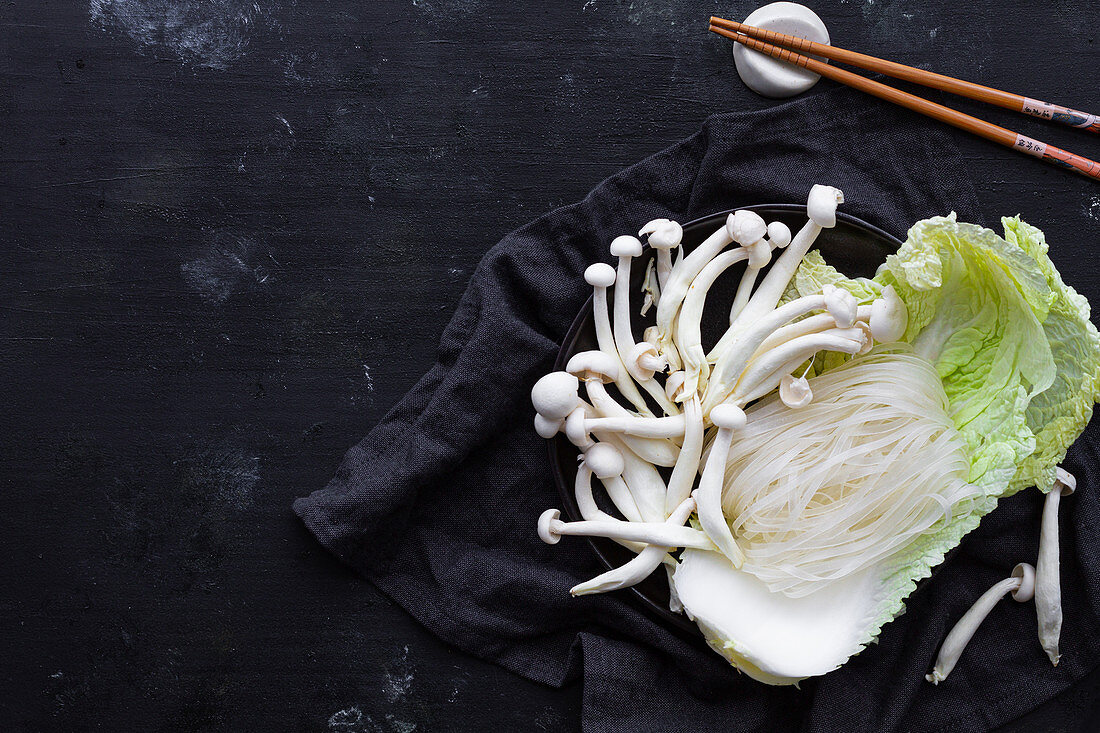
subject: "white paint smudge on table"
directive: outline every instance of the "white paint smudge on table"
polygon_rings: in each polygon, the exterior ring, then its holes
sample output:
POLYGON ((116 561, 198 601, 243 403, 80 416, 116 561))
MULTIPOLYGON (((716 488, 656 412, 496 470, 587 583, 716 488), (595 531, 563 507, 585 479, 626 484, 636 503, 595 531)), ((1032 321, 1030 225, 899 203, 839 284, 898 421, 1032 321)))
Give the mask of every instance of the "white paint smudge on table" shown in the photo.
POLYGON ((270 272, 264 264, 253 264, 256 255, 254 242, 246 238, 220 234, 215 236, 207 251, 198 257, 181 265, 180 270, 185 283, 205 301, 212 304, 221 304, 240 290, 264 285, 270 278, 270 272))
POLYGON ((392 660, 385 670, 385 680, 383 688, 383 692, 386 698, 391 704, 406 697, 410 691, 414 677, 412 669, 408 659, 408 648, 406 644, 400 654, 392 660))
POLYGON ((123 33, 136 43, 140 53, 171 53, 183 62, 220 70, 224 70, 247 51, 250 35, 256 27, 270 19, 268 11, 257 3, 241 0, 90 0, 89 12, 92 23, 103 30, 123 33))
POLYGON ((1100 195, 1092 195, 1089 199, 1084 208, 1085 214, 1094 221, 1100 222, 1100 195))

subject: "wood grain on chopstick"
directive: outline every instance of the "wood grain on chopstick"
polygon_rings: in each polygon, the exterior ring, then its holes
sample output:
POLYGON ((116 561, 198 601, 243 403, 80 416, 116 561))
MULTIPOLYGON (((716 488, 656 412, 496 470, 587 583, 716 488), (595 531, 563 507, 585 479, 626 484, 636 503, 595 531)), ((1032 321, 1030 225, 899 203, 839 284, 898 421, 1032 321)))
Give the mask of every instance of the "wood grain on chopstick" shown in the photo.
POLYGON ((711 26, 733 31, 768 43, 833 60, 907 81, 958 95, 1096 133, 1100 133, 1100 116, 951 77, 853 51, 716 17, 710 17, 711 26))
POLYGON ((1100 180, 1100 163, 947 107, 798 53, 719 26, 710 25, 711 31, 736 41, 754 50, 807 69, 838 82, 928 116, 1024 153, 1073 170, 1096 180, 1100 180))

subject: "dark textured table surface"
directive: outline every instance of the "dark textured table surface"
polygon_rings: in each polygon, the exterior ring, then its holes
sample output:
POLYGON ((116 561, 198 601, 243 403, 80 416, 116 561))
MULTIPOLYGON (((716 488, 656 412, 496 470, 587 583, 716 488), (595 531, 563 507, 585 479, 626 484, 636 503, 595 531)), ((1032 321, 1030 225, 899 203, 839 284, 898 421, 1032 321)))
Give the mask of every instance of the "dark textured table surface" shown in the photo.
MULTIPOLYGON (((742 88, 732 68, 729 44, 704 32, 709 13, 743 18, 754 4, 634 0, 574 0, 522 7, 507 0, 373 0, 369 2, 95 0, 0 4, 0 380, 5 408, 0 447, 0 610, 0 730, 327 730, 331 731, 568 730, 580 728, 581 689, 546 689, 448 648, 317 546, 290 511, 291 500, 325 484, 342 455, 421 374, 478 259, 502 234, 557 206, 576 200, 602 178, 692 132, 709 113, 768 105, 742 88)), ((1089 110, 1099 108, 1096 5, 1077 1, 1031 3, 853 0, 818 6, 837 43, 1089 110)), ((1100 186, 978 140, 959 137, 990 220, 1016 212, 1045 229, 1052 243, 1100 231, 1100 186)), ((1092 730, 1100 716, 1100 680, 1094 676, 1009 730, 1092 730)), ((1097 140, 954 99, 963 109, 1097 158, 1097 140)))

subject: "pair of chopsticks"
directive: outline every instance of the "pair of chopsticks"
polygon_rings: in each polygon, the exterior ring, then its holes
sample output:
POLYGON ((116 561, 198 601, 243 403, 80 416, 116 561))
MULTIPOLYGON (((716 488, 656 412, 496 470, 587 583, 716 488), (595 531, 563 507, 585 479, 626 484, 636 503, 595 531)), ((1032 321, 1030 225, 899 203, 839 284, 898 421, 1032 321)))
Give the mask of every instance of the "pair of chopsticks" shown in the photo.
POLYGON ((709 30, 774 58, 800 66, 825 77, 1022 152, 1072 170, 1100 181, 1100 163, 906 92, 823 62, 802 54, 812 54, 897 78, 1094 132, 1100 134, 1100 116, 1094 115, 840 48, 711 16, 709 30))

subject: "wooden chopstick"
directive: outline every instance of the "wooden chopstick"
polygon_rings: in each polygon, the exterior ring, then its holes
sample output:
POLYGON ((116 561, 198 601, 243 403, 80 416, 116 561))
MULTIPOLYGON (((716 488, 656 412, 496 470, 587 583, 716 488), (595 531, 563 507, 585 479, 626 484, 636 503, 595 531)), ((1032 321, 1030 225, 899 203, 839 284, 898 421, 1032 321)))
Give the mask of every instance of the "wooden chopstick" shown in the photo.
POLYGON ((1100 163, 1091 160, 947 107, 806 56, 712 24, 709 30, 738 42, 754 50, 807 69, 825 77, 959 128, 1027 154, 1075 171, 1096 180, 1100 180, 1100 163))
POLYGON ((1100 116, 966 81, 887 60, 798 37, 759 28, 716 17, 710 17, 710 25, 733 31, 779 46, 845 63, 906 81, 949 92, 954 94, 1100 134, 1100 116))

